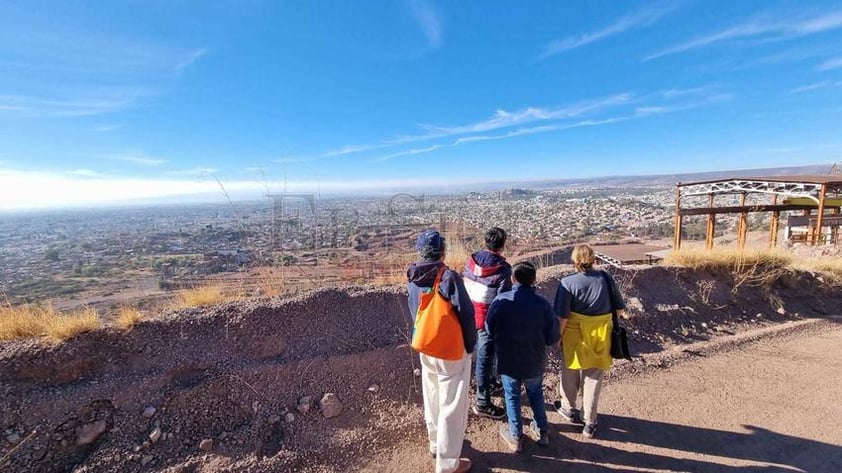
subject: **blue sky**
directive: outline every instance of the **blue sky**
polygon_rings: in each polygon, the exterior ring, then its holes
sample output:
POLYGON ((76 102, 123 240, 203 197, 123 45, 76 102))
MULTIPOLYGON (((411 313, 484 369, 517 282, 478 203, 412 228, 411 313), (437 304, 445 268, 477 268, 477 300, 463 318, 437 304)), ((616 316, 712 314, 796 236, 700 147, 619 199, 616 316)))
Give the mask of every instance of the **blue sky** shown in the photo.
POLYGON ((842 6, 837 2, 709 1, 659 2, 578 1, 506 2, 407 0, 354 2, 229 0, 207 1, 6 1, 0 10, 0 209, 85 204, 219 191, 217 179, 233 192, 258 192, 268 184, 274 190, 329 191, 373 189, 386 186, 682 172, 834 162, 842 155, 842 6))

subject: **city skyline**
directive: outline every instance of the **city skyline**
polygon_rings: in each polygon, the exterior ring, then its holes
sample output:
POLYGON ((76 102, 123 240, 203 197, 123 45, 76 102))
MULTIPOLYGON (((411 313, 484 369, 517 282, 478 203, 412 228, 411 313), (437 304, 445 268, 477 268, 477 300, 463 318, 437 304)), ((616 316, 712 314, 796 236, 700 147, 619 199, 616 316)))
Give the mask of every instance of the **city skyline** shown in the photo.
POLYGON ((647 2, 543 2, 524 9, 512 4, 489 9, 477 2, 456 4, 428 1, 305 4, 230 0, 214 2, 64 3, 6 2, 0 13, 0 182, 2 209, 104 204, 205 194, 272 191, 348 192, 431 185, 466 185, 492 182, 694 172, 759 167, 792 166, 839 161, 842 143, 836 136, 842 111, 842 9, 829 2, 647 2))

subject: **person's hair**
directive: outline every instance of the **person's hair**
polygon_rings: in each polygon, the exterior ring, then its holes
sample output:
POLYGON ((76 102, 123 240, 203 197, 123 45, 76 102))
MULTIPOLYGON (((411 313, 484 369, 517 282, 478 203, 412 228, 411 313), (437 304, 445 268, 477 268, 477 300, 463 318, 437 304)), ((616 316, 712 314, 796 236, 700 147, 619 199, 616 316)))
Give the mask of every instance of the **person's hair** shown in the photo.
POLYGON ((536 268, 531 262, 520 262, 515 264, 513 268, 514 279, 519 283, 526 286, 533 286, 536 280, 536 268))
POLYGON ((506 231, 501 228, 497 227, 493 227, 485 232, 484 238, 486 247, 492 251, 498 251, 502 249, 505 244, 507 239, 507 235, 506 231))
POLYGON ((574 247, 571 257, 576 270, 580 272, 588 270, 593 268, 595 261, 595 255, 593 249, 588 245, 582 244, 574 247))

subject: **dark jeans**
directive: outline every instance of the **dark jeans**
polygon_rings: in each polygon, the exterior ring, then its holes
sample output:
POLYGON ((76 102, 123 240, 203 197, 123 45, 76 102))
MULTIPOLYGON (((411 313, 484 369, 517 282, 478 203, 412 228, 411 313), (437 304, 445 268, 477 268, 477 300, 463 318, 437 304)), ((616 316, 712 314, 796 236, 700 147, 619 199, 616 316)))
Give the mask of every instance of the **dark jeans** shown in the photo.
POLYGON ((509 430, 514 437, 520 438, 522 434, 521 399, 521 384, 525 385, 527 394, 532 411, 534 420, 540 430, 545 431, 548 426, 548 422, 545 409, 543 392, 542 387, 543 376, 525 379, 514 378, 506 375, 501 375, 504 390, 509 430))
POLYGON ((477 333, 475 377, 477 394, 476 403, 477 407, 484 407, 492 405, 491 396, 492 383, 494 379, 494 370, 495 352, 494 345, 489 338, 488 333, 483 329, 479 329, 477 333))

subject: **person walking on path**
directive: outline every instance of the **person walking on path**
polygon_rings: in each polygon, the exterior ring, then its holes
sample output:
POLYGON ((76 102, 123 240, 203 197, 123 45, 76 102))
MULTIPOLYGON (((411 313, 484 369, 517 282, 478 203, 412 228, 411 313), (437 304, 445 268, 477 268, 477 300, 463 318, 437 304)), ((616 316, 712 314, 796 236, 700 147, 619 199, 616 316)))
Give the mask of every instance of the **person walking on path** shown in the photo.
POLYGON ((493 372, 495 356, 495 346, 485 330, 485 319, 489 306, 496 296, 511 289, 512 285, 511 280, 512 270, 511 266, 500 253, 504 248, 507 238, 505 230, 495 227, 486 231, 484 238, 486 248, 474 253, 468 258, 463 273, 466 288, 474 307, 477 332, 477 352, 475 372, 476 388, 476 401, 472 411, 477 415, 501 420, 505 415, 505 409, 492 404, 491 395, 496 380, 493 372))
POLYGON ((509 425, 501 426, 500 435, 512 452, 519 453, 522 447, 521 386, 524 384, 533 414, 531 429, 541 447, 549 445, 548 422, 544 404, 543 387, 543 376, 547 361, 546 346, 558 343, 560 336, 558 319, 553 312, 551 304, 536 293, 534 286, 536 278, 536 268, 530 262, 520 262, 513 267, 513 278, 515 283, 512 290, 498 295, 490 306, 486 320, 486 331, 496 347, 498 370, 502 379, 509 425))
POLYGON ((469 459, 460 458, 467 424, 471 366, 471 355, 475 347, 477 334, 474 317, 474 309, 460 276, 444 264, 445 240, 435 229, 423 231, 415 244, 421 260, 411 264, 407 271, 408 285, 408 306, 416 322, 413 334, 413 347, 417 348, 416 341, 432 348, 420 350, 424 410, 429 443, 429 452, 435 459, 437 473, 462 473, 470 470, 471 463, 469 459), (434 319, 438 322, 420 327, 419 322, 422 317, 434 319), (429 327, 434 327, 435 333, 417 333, 429 327))
POLYGON ((561 321, 563 364, 559 391, 562 398, 554 403, 559 414, 572 423, 584 424, 583 437, 592 438, 596 433, 598 401, 604 373, 611 368, 612 360, 610 352, 611 332, 613 327, 611 310, 621 311, 625 309, 625 304, 613 279, 608 273, 594 269, 595 257, 593 249, 587 245, 579 245, 573 248, 572 259, 577 272, 561 279, 555 296, 554 309, 561 321), (581 388, 584 417, 576 407, 577 397, 581 388))

